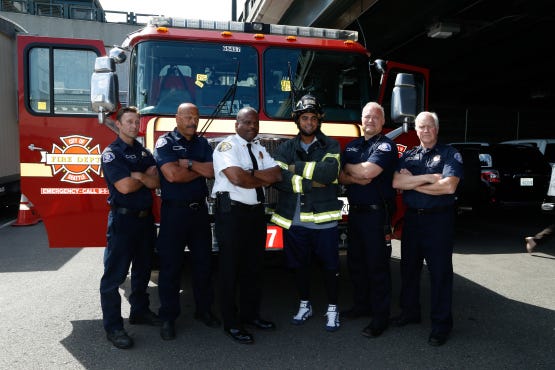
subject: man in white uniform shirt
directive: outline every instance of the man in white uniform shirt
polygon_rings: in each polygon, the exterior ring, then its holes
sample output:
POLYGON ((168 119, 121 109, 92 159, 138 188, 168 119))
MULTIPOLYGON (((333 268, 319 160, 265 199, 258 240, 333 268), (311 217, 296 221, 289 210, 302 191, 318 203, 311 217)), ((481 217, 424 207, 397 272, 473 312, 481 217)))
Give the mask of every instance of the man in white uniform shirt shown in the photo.
POLYGON ((250 107, 238 111, 235 125, 236 133, 223 140, 216 148, 213 154, 213 160, 215 179, 212 196, 216 198, 216 235, 220 251, 219 270, 222 315, 224 323, 224 330, 231 338, 240 343, 249 344, 255 342, 252 334, 245 330, 243 325, 249 325, 262 330, 275 330, 275 323, 260 318, 261 284, 261 276, 266 237, 266 221, 264 205, 264 187, 281 180, 281 171, 278 165, 263 147, 257 141, 253 141, 258 134, 259 128, 259 119, 257 111, 250 107), (240 293, 238 308, 235 303, 237 289, 240 293))

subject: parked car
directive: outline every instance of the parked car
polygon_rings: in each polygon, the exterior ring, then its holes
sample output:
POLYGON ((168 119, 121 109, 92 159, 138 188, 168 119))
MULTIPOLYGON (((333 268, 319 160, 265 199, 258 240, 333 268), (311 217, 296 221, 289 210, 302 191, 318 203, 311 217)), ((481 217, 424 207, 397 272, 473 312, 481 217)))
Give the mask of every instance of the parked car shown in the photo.
POLYGON ((483 149, 481 154, 482 178, 490 187, 489 204, 496 206, 535 206, 540 207, 546 195, 551 175, 551 167, 549 163, 537 148, 528 145, 506 144, 495 144, 483 149))
POLYGON ((513 140, 501 142, 501 144, 510 144, 527 145, 537 147, 540 152, 545 156, 549 163, 555 164, 555 139, 521 139, 517 140, 513 140))
POLYGON ((484 205, 488 201, 489 187, 481 178, 481 159, 480 161, 481 148, 489 145, 488 143, 476 142, 468 142, 460 143, 449 143, 459 151, 463 159, 463 165, 464 175, 459 184, 456 191, 457 207, 459 212, 466 211, 478 211, 482 210, 484 205))
POLYGON ((537 147, 539 151, 543 154, 551 165, 552 166, 551 185, 541 206, 541 209, 545 211, 555 211, 555 170, 554 172, 555 164, 555 139, 551 138, 552 139, 528 139, 512 140, 503 142, 503 143, 514 144, 523 144, 537 147))

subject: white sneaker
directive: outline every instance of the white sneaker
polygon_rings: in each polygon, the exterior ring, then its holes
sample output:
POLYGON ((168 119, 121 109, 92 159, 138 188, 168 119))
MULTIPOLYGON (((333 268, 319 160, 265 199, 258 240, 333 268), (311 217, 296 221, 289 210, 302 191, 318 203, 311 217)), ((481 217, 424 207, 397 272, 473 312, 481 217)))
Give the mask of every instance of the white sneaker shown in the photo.
POLYGON ((327 317, 326 330, 330 332, 333 332, 339 329, 340 325, 339 317, 339 313, 336 305, 331 305, 331 303, 328 307, 327 313, 324 315, 327 317))
POLYGON ((526 248, 528 252, 528 253, 532 253, 537 244, 534 238, 535 237, 527 237, 525 238, 526 244, 526 248))
POLYGON ((306 321, 312 316, 312 308, 310 302, 301 300, 300 303, 299 309, 297 314, 292 318, 291 323, 295 325, 302 325, 306 321))

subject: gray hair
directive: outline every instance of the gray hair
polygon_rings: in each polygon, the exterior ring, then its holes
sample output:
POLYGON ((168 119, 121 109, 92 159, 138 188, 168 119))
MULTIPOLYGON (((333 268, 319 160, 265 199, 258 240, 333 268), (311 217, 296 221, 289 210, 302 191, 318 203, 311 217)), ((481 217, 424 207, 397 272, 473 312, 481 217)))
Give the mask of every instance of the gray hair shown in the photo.
POLYGON ((363 107, 363 111, 366 109, 375 108, 379 109, 382 113, 382 114, 385 118, 385 114, 384 109, 379 103, 375 102, 369 102, 363 107))
POLYGON ((431 117, 433 121, 436 128, 437 129, 439 129, 439 120, 437 115, 435 112, 423 111, 416 116, 415 120, 415 124, 423 120, 427 117, 431 117))

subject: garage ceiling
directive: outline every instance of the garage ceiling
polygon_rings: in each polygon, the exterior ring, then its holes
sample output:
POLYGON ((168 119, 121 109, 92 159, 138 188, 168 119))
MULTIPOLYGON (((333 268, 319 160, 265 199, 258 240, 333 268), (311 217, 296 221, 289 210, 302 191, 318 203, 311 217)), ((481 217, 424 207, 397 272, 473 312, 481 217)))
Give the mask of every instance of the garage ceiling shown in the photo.
MULTIPOLYGON (((543 119, 535 117, 526 136, 555 136, 555 56, 555 3, 550 1, 528 0, 433 0, 425 1, 399 0, 301 1, 294 1, 279 23, 290 24, 299 24, 300 16, 312 26, 345 28, 359 31, 359 41, 365 44, 375 58, 397 61, 426 67, 431 70, 430 100, 432 109, 446 111, 455 107, 467 109, 472 108, 520 111, 540 112, 544 120, 549 117, 551 124, 537 123, 543 119), (431 26, 439 24, 456 27, 459 31, 444 40, 427 36, 431 26)), ((488 124, 495 126, 486 135, 488 140, 505 119, 498 114, 493 114, 488 124)), ((512 132, 502 138, 515 138, 512 132)))

